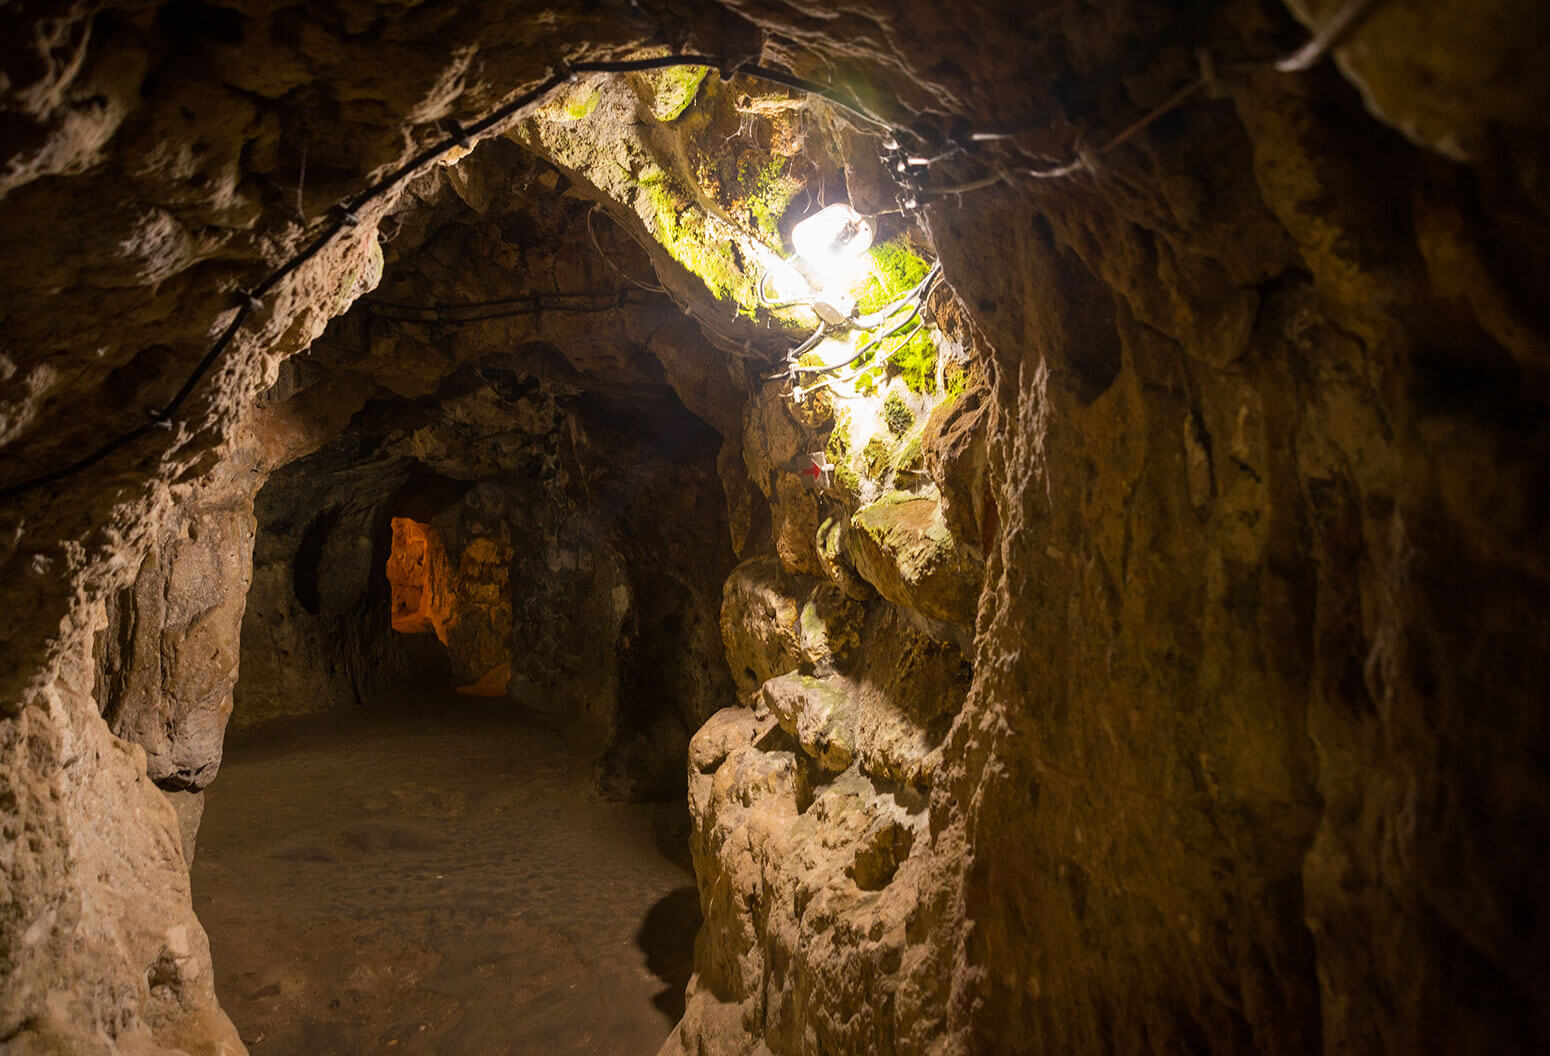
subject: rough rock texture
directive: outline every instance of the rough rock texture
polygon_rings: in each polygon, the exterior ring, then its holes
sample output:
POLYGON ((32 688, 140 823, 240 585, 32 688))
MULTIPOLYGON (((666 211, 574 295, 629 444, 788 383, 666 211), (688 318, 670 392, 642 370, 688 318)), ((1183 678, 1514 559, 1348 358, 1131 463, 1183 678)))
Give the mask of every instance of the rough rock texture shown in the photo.
MULTIPOLYGON (((976 210, 933 209, 930 222, 949 273, 997 352, 990 466, 1000 520, 969 705, 947 748, 973 854, 964 899, 970 920, 954 1007, 980 1050, 1530 1051, 1544 1044, 1543 975, 1528 952, 1546 939, 1533 891, 1545 774, 1540 710, 1529 705, 1542 663, 1521 653, 1522 631, 1545 620, 1541 511, 1521 503, 1544 469, 1542 359, 1500 323, 1517 279, 1439 266, 1428 235, 1463 212, 1510 257, 1542 276, 1542 254, 1494 226, 1484 182, 1404 143, 1363 116, 1350 91, 1322 69, 1301 80, 1256 71, 1221 85, 1222 98, 1183 109, 1089 180, 987 196, 976 210), (1018 268, 978 269, 968 246, 1015 246, 1018 268)), ((1441 92, 1437 102, 1487 121, 1488 100, 1441 92)), ((1536 231, 1543 223, 1522 193, 1487 180, 1536 231)), ((1161 71, 1133 88, 1144 100, 1162 95, 1161 71)))
POLYGON ((251 574, 254 525, 250 499, 226 504, 201 503, 182 510, 173 532, 145 560, 132 586, 111 600, 108 626, 99 639, 97 699, 112 732, 145 748, 149 777, 162 789, 198 791, 214 779, 219 767, 222 741, 238 673, 240 629, 251 574))
MULTIPOLYGON (((365 672, 395 673, 384 569, 392 499, 415 464, 466 483, 505 473, 562 419, 570 452, 562 494, 585 513, 615 512, 613 550, 640 569, 701 556, 667 527, 698 509, 745 564, 724 593, 731 555, 631 587, 632 600, 690 592, 677 687, 712 669, 717 597, 731 674, 748 706, 715 713, 687 751, 705 919, 690 1007, 667 1052, 1536 1052, 1548 1047, 1543 833, 1550 827, 1543 692, 1550 569, 1545 559, 1550 168, 1544 5, 1511 0, 1380 3, 1326 61, 1299 75, 1268 67, 1307 36, 1278 3, 846 4, 549 5, 543 17, 514 17, 507 4, 146 3, 11 5, 0 15, 0 196, 2 488, 52 472, 167 405, 263 276, 321 229, 325 211, 444 134, 538 81, 553 61, 685 45, 734 60, 671 99, 665 82, 583 80, 513 125, 516 142, 561 171, 533 184, 605 204, 596 236, 634 278, 647 263, 719 351, 683 357, 685 320, 626 309, 548 334, 501 332, 484 348, 441 320, 339 324, 328 364, 293 357, 374 283, 381 235, 393 266, 426 249, 419 292, 450 290, 462 260, 558 279, 520 251, 558 233, 585 248, 578 201, 567 226, 445 224, 504 202, 513 185, 476 165, 371 199, 349 228, 277 283, 166 428, 146 428, 78 473, 2 494, 7 633, 0 662, 0 1043, 16 1051, 237 1052, 188 900, 175 814, 147 776, 145 751, 111 735, 92 687, 91 639, 149 643, 204 603, 167 608, 126 639, 104 606, 186 538, 186 515, 218 493, 239 510, 273 469, 293 523, 259 546, 249 610, 292 623, 242 659, 243 678, 280 686, 282 645, 317 697, 350 704, 365 672), (834 452, 836 490, 804 485, 799 461, 832 450, 834 403, 792 405, 757 380, 785 325, 749 306, 755 235, 790 219, 738 180, 787 178, 870 211, 914 208, 877 161, 883 130, 738 87, 734 61, 750 54, 853 89, 931 163, 924 184, 975 189, 922 197, 915 243, 940 257, 951 291, 940 326, 972 368, 957 400, 913 409, 918 452, 903 433, 834 452), (852 536, 858 511, 888 491, 936 488, 955 553, 985 574, 971 635, 962 596, 934 615, 852 536), (318 537, 317 626, 303 627, 293 559, 328 493, 356 503, 318 537), (711 427, 658 459, 628 423, 683 421, 683 409, 711 427), (483 375, 485 352, 522 350, 543 395, 520 415, 522 376, 483 375), (693 464, 693 483, 653 477, 653 520, 610 480, 693 464), (323 663, 342 633, 359 636, 344 672, 323 663), (964 142, 963 129, 1015 129, 1013 139, 964 142), (1060 179, 1024 177, 1075 158, 1085 167, 1060 179), (790 731, 753 694, 769 680, 790 731)), ((193 755, 185 705, 224 693, 131 667, 175 732, 125 720, 179 776, 213 768, 209 737, 193 755)), ((489 269, 462 301, 566 287, 498 285, 489 269)), ((1341 4, 1293 2, 1297 19, 1322 27, 1341 4)), ((239 597, 240 561, 209 596, 239 597)))
MULTIPOLYGON (((175 1038, 180 1051, 236 1056, 246 1051, 216 1002, 208 943, 190 907, 187 862, 180 838, 180 815, 147 776, 145 752, 136 744, 112 736, 91 705, 92 663, 84 654, 67 660, 46 692, 7 727, 7 750, 14 751, 10 738, 59 760, 62 776, 52 788, 12 784, 13 805, 25 822, 6 831, 10 892, 51 892, 40 916, 23 930, 8 924, 3 996, 8 1017, 29 1009, 25 1022, 6 1021, 6 1049, 20 1054, 104 1051, 164 1052, 158 1041, 175 1038), (73 821, 63 833, 45 829, 49 805, 73 821), (125 819, 119 826, 93 823, 106 818, 125 819)), ((96 623, 106 623, 99 606, 96 623)))

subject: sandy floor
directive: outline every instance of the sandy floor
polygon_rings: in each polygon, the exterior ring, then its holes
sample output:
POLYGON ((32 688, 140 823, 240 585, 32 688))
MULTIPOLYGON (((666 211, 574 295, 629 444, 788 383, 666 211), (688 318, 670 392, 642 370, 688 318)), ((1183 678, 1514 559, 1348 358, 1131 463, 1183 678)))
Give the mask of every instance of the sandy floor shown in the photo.
POLYGON ((208 793, 193 874, 194 904, 212 939, 219 996, 256 1056, 361 1056, 385 1052, 463 1056, 655 1053, 680 1013, 698 912, 684 847, 686 816, 677 807, 606 803, 589 794, 590 758, 538 723, 455 697, 414 714, 378 714, 268 728, 231 737, 221 771, 208 793))

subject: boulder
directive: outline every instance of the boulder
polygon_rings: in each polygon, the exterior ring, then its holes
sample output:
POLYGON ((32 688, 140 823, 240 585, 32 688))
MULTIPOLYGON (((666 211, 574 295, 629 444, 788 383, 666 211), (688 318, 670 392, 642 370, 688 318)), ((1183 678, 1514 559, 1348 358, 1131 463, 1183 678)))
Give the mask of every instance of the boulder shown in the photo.
POLYGON ((886 600, 934 619, 955 623, 970 623, 974 619, 983 569, 968 557, 948 529, 937 497, 894 492, 862 508, 851 519, 847 542, 854 567, 886 600))

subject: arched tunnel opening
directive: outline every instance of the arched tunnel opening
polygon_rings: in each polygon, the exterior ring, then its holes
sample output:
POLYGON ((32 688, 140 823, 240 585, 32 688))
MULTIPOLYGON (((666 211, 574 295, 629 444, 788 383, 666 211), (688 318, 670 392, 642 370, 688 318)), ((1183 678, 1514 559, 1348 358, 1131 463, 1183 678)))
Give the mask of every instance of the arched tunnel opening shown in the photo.
POLYGON ((922 230, 901 215, 858 215, 835 128, 789 88, 694 69, 594 75, 560 91, 520 127, 428 171, 383 221, 350 303, 262 395, 253 431, 268 441, 255 495, 253 561, 220 780, 207 784, 192 873, 194 906, 209 936, 222 1004, 254 1051, 357 1051, 391 1044, 426 1051, 654 1052, 682 1017, 702 905, 691 854, 690 790, 711 775, 690 765, 691 738, 718 717, 750 741, 750 761, 792 769, 774 801, 803 814, 832 800, 854 813, 844 874, 858 899, 887 889, 926 821, 925 757, 941 742, 970 682, 968 646, 985 533, 954 538, 935 469, 947 427, 978 447, 970 342, 922 230))
POLYGON ((0 1052, 41 1054, 608 1053, 719 1056, 1546 1052, 1545 831, 1550 830, 1546 525, 1550 88, 1543 12, 1517 0, 1147 0, 798 5, 737 0, 545 5, 116 1, 0 5, 0 582, 11 624, 0 638, 0 1052))

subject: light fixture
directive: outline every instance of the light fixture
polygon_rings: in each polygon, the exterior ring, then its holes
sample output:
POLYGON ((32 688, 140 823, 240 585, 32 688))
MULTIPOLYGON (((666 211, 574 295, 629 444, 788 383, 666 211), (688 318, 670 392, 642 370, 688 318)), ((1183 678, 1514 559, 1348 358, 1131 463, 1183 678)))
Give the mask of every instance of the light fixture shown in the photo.
MULTIPOLYGON (((795 255, 790 264, 807 288, 799 299, 810 305, 824 323, 835 326, 845 323, 854 313, 855 303, 849 289, 866 273, 865 254, 872 243, 873 231, 871 223, 845 203, 836 203, 799 222, 791 231, 795 255)), ((784 293, 791 288, 793 275, 776 274, 777 283, 784 293)))
POLYGON ((854 274, 858 260, 871 245, 873 236, 872 224, 845 203, 836 203, 799 222, 792 230, 792 240, 797 256, 797 265, 818 288, 825 288, 854 274))

